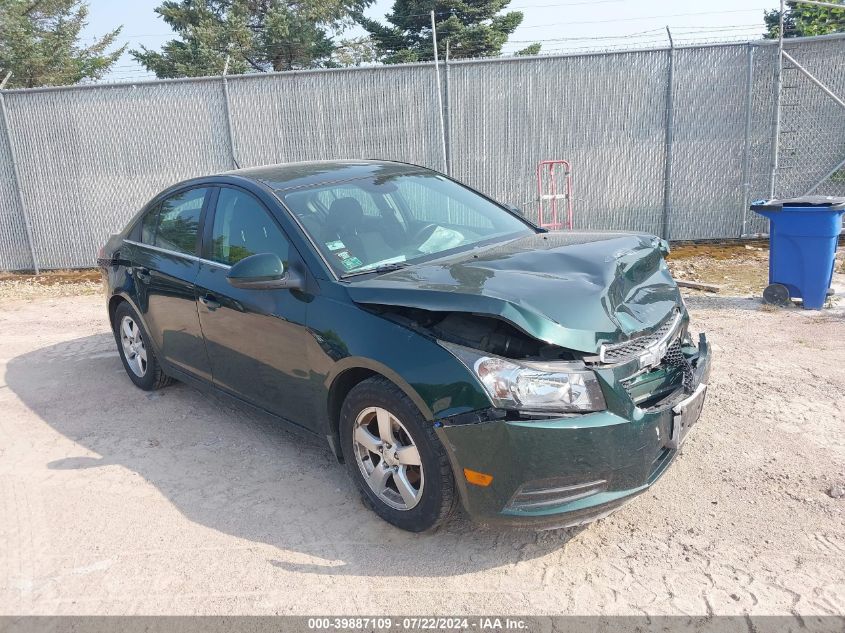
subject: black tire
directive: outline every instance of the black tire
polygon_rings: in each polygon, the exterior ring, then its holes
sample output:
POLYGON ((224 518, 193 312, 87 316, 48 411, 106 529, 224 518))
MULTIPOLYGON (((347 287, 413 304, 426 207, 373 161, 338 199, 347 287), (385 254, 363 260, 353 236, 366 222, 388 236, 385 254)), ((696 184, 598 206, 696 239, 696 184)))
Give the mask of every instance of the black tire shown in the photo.
POLYGON ((454 478, 446 453, 431 424, 425 420, 416 406, 404 392, 386 378, 378 376, 362 381, 349 392, 342 406, 340 417, 340 436, 345 463, 361 494, 364 503, 384 520, 401 529, 413 532, 421 532, 433 529, 445 521, 453 511, 456 499, 454 478), (424 477, 424 482, 417 505, 409 509, 397 509, 390 506, 373 491, 365 479, 356 455, 356 444, 353 439, 353 433, 358 415, 372 407, 378 407, 386 410, 398 419, 417 448, 424 477))
POLYGON ((170 384, 175 381, 165 374, 150 343, 149 336, 136 312, 128 302, 122 302, 116 309, 113 320, 113 331, 119 352, 125 371, 132 382, 138 387, 147 391, 157 390, 170 384), (143 375, 139 376, 130 364, 123 346, 120 329, 125 318, 130 318, 139 330, 139 335, 146 353, 146 367, 143 375))
POLYGON ((766 303, 773 305, 784 307, 791 305, 791 300, 789 290, 784 284, 774 283, 766 287, 763 292, 763 298, 766 303))

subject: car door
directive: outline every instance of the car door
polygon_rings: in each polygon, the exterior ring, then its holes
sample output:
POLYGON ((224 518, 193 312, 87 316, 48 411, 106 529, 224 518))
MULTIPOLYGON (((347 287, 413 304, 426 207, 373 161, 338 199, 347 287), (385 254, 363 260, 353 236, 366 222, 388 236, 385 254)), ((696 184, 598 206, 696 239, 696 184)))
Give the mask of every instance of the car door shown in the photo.
POLYGON ((132 264, 132 276, 135 283, 136 303, 141 311, 149 333, 164 360, 177 368, 206 379, 211 380, 210 366, 197 314, 195 282, 199 269, 199 237, 203 214, 211 190, 207 187, 196 187, 181 190, 169 195, 153 206, 142 218, 139 229, 133 233, 134 240, 126 240, 129 250, 126 257, 132 264))
POLYGON ((276 253, 287 266, 304 266, 285 233, 262 202, 246 191, 235 187, 220 186, 214 211, 210 212, 197 282, 198 313, 211 364, 214 383, 222 389, 286 419, 307 427, 314 425, 305 412, 310 411, 311 374, 306 355, 307 332, 305 327, 308 296, 297 290, 277 289, 267 290, 235 288, 225 279, 230 267, 246 257, 260 253, 276 253))

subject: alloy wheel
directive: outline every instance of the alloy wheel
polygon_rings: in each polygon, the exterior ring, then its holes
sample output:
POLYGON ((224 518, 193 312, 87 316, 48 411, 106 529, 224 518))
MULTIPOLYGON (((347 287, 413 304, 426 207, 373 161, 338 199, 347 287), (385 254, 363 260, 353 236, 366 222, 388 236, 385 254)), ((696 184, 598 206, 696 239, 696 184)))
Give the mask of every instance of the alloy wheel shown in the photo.
POLYGON ((422 496, 424 483, 424 474, 418 449, 406 428, 397 418, 388 411, 380 407, 369 407, 358 413, 353 430, 354 453, 361 473, 372 491, 389 507, 399 510, 410 510, 418 504, 422 496))
POLYGON ((128 365, 134 374, 139 377, 143 377, 146 373, 147 369, 147 354, 141 334, 139 325, 129 316, 124 316, 121 322, 120 329, 120 336, 123 352, 128 365))

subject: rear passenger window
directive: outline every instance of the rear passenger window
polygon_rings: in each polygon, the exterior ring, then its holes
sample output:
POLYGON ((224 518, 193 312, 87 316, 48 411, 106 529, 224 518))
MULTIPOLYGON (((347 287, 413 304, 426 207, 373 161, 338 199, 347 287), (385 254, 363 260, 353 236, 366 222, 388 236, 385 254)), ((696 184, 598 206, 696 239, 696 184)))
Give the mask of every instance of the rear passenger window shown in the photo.
MULTIPOLYGON (((185 191, 165 199, 161 204, 158 212, 157 225, 153 244, 158 247, 177 252, 189 254, 194 254, 196 250, 197 237, 201 211, 208 190, 203 188, 185 191)), ((142 224, 142 242, 149 243, 143 234, 147 234, 146 227, 142 224)))
POLYGON ((156 229, 158 224, 159 212, 160 206, 157 205, 142 217, 140 241, 145 244, 154 245, 156 229))
POLYGON ((276 253, 287 266, 289 246, 287 239, 261 203, 249 194, 232 188, 221 188, 217 201, 213 225, 210 259, 225 264, 232 265, 249 256, 262 253, 276 253))

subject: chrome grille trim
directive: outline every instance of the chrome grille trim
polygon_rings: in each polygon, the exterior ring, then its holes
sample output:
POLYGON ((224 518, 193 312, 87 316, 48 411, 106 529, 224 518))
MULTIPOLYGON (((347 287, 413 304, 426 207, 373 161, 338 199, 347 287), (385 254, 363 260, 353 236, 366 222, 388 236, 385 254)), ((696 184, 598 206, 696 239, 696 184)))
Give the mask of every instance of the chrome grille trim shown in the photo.
POLYGON ((640 368, 651 366, 659 363, 667 351, 669 343, 676 335, 682 320, 681 312, 676 310, 671 317, 667 319, 653 333, 621 343, 600 346, 599 359, 602 364, 616 364, 640 358, 640 368))

